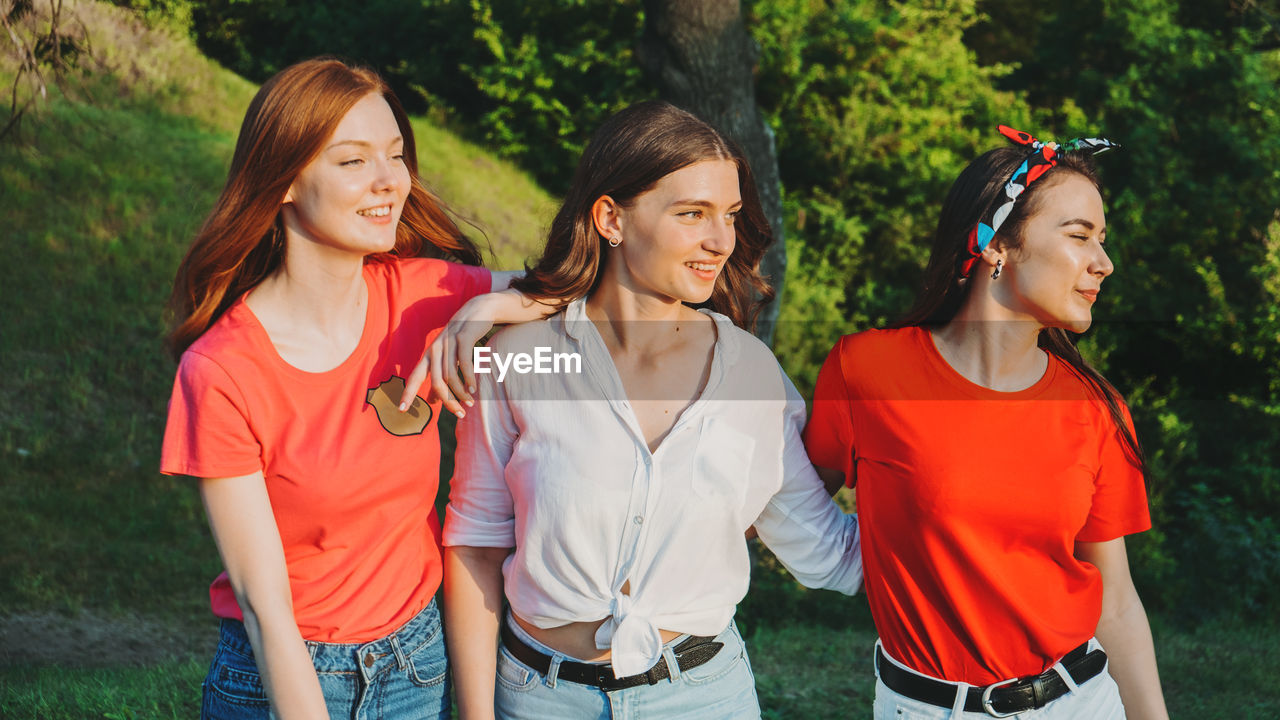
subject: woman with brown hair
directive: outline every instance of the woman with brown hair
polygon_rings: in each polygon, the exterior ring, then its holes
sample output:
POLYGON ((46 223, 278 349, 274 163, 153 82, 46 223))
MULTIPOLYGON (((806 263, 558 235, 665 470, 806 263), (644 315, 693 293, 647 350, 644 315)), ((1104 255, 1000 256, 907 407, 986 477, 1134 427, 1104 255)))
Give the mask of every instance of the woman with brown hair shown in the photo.
POLYGON ((443 574, 434 506, 440 449, 435 422, 441 405, 415 397, 403 413, 397 406, 410 370, 451 315, 472 297, 492 316, 511 321, 536 317, 512 290, 491 295, 511 278, 479 267, 480 254, 418 180, 413 130, 395 96, 376 74, 329 58, 291 65, 264 84, 246 112, 225 187, 178 270, 171 303, 176 322, 170 342, 179 361, 162 452, 162 472, 196 477, 226 572, 209 589, 214 613, 222 619, 220 644, 204 685, 203 718, 396 718, 449 717, 449 683, 439 615, 433 600, 443 574))
POLYGON ((856 487, 869 603, 877 626, 875 718, 947 719, 1013 716, 1046 720, 1166 719, 1148 621, 1130 576, 1123 536, 1150 528, 1140 451, 1127 410, 1115 388, 1083 359, 1073 339, 1091 326, 1093 304, 1114 268, 1107 254, 1105 214, 1091 155, 1114 145, 1103 139, 1081 139, 1058 146, 1002 126, 1018 146, 993 149, 972 162, 955 181, 943 205, 924 284, 915 306, 897 327, 845 336, 834 347, 820 373, 805 441, 814 464, 856 487))
POLYGON ((664 102, 634 104, 610 118, 592 137, 552 226, 542 259, 515 286, 531 297, 564 305, 552 319, 506 328, 489 343, 493 357, 543 352, 579 361, 547 373, 481 374, 478 406, 459 425, 459 443, 445 526, 445 610, 461 718, 751 718, 760 714, 746 649, 731 619, 748 586, 750 565, 744 533, 751 527, 803 584, 854 593, 861 582, 856 520, 835 506, 802 450, 805 405, 767 347, 746 332, 768 291, 757 266, 770 239, 746 160, 720 133, 695 117, 664 102), (501 618, 504 596, 511 611, 501 618))

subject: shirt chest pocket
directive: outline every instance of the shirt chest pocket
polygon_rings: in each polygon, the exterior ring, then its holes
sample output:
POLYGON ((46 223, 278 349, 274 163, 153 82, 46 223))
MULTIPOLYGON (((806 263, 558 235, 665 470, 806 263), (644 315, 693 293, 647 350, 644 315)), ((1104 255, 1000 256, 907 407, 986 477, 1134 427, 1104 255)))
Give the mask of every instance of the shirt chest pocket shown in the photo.
POLYGON ((754 438, 736 428, 725 420, 715 417, 708 417, 702 423, 693 465, 691 483, 694 492, 697 496, 707 498, 729 498, 740 504, 749 484, 749 474, 752 463, 755 444, 754 438))

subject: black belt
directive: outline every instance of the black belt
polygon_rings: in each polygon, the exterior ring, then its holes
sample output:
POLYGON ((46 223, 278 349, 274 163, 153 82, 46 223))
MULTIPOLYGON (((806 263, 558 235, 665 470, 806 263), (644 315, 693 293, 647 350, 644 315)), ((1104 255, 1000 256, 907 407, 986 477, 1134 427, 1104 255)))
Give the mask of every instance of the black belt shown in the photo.
MULTIPOLYGON (((645 673, 616 678, 611 665, 586 663, 565 660, 560 662, 557 679, 598 687, 606 691, 620 690, 641 685, 652 685, 671 676, 664 656, 645 673)), ((672 648, 679 668, 683 671, 697 667, 711 660, 724 645, 713 637, 691 636, 672 648)), ((531 647, 515 635, 505 621, 501 628, 501 641, 513 657, 544 675, 550 670, 552 658, 531 647)))
MULTIPOLYGON (((1038 676, 1004 681, 983 687, 969 688, 964 707, 965 712, 984 713, 996 717, 1005 717, 1041 707, 1069 692, 1066 682, 1051 668, 1038 676)), ((956 685, 911 673, 898 667, 888 660, 881 649, 877 647, 876 663, 881 681, 891 690, 910 698, 944 708, 951 708, 955 700, 956 685)), ((1079 685, 1099 674, 1106 667, 1106 655, 1100 648, 1089 653, 1087 641, 1063 657, 1062 662, 1069 675, 1079 685)))

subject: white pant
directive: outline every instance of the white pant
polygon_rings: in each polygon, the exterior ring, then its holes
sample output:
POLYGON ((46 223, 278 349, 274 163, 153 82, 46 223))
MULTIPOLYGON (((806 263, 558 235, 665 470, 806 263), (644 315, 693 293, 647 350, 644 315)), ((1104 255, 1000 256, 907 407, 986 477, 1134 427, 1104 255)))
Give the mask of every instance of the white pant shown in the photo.
MULTIPOLYGON (((1062 696, 1042 708, 1013 716, 1020 720, 1125 720, 1125 713, 1117 686, 1105 667, 1102 672, 1079 686, 1077 690, 1062 696)), ((956 708, 943 708, 898 694, 877 678, 874 707, 874 720, 974 720, 991 717, 983 712, 975 713, 963 711, 963 697, 970 686, 957 684, 958 700, 956 708)), ((883 659, 913 674, 921 675, 885 654, 883 659)), ((1088 651, 1100 647, 1096 639, 1090 639, 1088 651)))

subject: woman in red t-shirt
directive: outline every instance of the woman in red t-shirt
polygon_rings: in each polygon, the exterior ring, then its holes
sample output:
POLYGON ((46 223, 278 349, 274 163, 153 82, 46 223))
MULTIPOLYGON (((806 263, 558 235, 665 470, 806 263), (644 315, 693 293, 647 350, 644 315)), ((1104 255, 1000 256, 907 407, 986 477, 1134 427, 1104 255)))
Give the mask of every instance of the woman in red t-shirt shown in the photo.
POLYGON ((410 394, 404 411, 398 408, 409 372, 452 315, 472 298, 471 309, 510 323, 542 315, 513 291, 492 294, 512 277, 478 268, 480 254, 417 179, 414 135, 400 104, 376 73, 319 58, 291 66, 269 80, 252 101, 241 129, 226 186, 178 270, 172 300, 176 324, 170 342, 179 361, 161 459, 162 472, 199 477, 201 493, 226 571, 211 587, 212 609, 222 620, 221 640, 204 687, 204 718, 424 717, 449 717, 449 684, 441 625, 433 598, 442 578, 439 525, 434 509, 440 449, 435 419, 441 406, 410 394), (454 257, 463 265, 422 255, 454 257))
POLYGON ((821 370, 805 440, 812 459, 832 485, 842 480, 856 487, 867 593, 878 631, 875 717, 965 718, 1020 713, 1033 718, 1166 718, 1148 620, 1130 577, 1123 536, 1150 527, 1139 449, 1127 411, 1117 391, 1082 358, 1071 338, 1089 328, 1098 291, 1114 268, 1104 248, 1107 227, 1091 154, 1114 145, 1101 139, 1076 140, 1061 146, 1043 144, 1004 126, 1000 131, 1020 145, 986 152, 959 175, 943 206, 921 297, 898 327, 842 337, 821 370))

